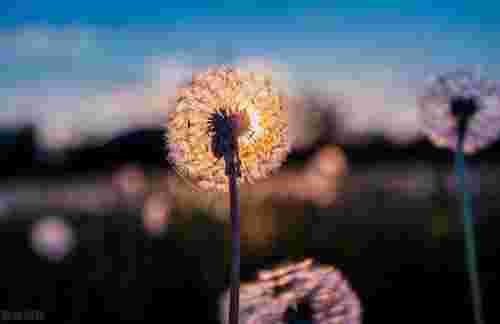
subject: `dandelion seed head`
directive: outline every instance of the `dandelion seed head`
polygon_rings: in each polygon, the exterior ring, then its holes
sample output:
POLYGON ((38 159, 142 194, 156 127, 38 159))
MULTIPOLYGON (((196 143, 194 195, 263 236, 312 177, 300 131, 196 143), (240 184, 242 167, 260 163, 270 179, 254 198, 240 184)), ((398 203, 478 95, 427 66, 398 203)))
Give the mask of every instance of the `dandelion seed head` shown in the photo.
POLYGON ((486 147, 497 139, 500 132, 500 86, 499 82, 483 78, 479 69, 463 69, 438 75, 429 78, 419 99, 420 112, 423 131, 437 147, 446 147, 456 151, 458 140, 458 116, 465 116, 470 117, 465 133, 464 146, 465 153, 470 154, 475 153, 482 148, 486 147))
POLYGON ((175 109, 169 114, 167 125, 168 158, 180 174, 198 187, 207 190, 228 191, 228 180, 224 172, 224 160, 220 151, 214 149, 214 143, 217 148, 221 149, 227 139, 227 131, 222 125, 228 125, 235 134, 239 149, 239 158, 241 162, 241 181, 251 183, 255 182, 268 176, 281 165, 289 150, 288 129, 288 116, 285 98, 273 84, 269 75, 245 71, 223 66, 218 68, 211 68, 207 72, 194 75, 192 81, 189 85, 178 90, 175 109))
MULTIPOLYGON (((287 323, 288 310, 295 309, 295 313, 303 305, 308 310, 307 314, 299 314, 314 323, 323 324, 321 323, 357 324, 361 323, 361 302, 347 280, 337 268, 328 265, 316 264, 311 260, 305 260, 298 263, 287 263, 273 268, 273 269, 259 272, 256 281, 242 284, 240 290, 240 323, 248 324, 252 323, 256 324, 287 323)), ((229 305, 229 290, 222 294, 220 314, 223 323, 228 323, 227 312, 229 305)))

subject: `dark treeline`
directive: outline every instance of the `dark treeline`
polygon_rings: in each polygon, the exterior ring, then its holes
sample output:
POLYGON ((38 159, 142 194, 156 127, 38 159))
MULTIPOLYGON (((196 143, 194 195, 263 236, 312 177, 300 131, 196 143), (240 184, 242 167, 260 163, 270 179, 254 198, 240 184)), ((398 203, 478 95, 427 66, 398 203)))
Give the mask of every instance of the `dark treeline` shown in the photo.
MULTIPOLYGON (((126 131, 105 142, 96 145, 85 144, 75 148, 67 148, 60 151, 51 151, 45 149, 36 143, 34 127, 26 127, 21 129, 11 130, 3 130, 0 134, 0 146, 2 153, 0 157, 1 168, 0 177, 22 177, 59 176, 68 173, 86 173, 90 171, 105 172, 119 165, 126 163, 135 163, 148 168, 169 167, 166 160, 165 133, 163 129, 139 129, 126 131)), ((449 151, 436 148, 424 139, 407 145, 395 145, 386 140, 383 136, 373 136, 370 141, 364 144, 350 145, 342 145, 350 162, 358 165, 371 164, 378 162, 405 162, 418 160, 436 163, 449 163, 453 160, 449 151)), ((323 144, 331 144, 331 137, 320 139, 311 146, 298 151, 290 152, 289 160, 303 160, 310 156, 323 144)), ((488 162, 500 162, 500 140, 470 159, 488 162)))

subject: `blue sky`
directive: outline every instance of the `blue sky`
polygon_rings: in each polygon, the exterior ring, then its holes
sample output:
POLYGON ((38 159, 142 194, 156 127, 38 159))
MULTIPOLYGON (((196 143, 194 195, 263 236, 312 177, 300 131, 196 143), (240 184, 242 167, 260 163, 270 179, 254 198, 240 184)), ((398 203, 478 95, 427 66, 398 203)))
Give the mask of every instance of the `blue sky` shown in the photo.
MULTIPOLYGON (((359 3, 351 1, 324 1, 320 0, 302 1, 131 1, 54 1, 4 0, 0 6, 0 33, 11 33, 25 28, 47 30, 81 29, 86 32, 97 33, 98 46, 119 61, 128 59, 131 63, 145 56, 169 54, 181 50, 200 56, 214 52, 224 60, 230 55, 251 55, 274 54, 298 64, 314 62, 323 65, 335 60, 334 56, 338 56, 342 62, 357 64, 379 63, 386 56, 398 55, 400 63, 406 64, 475 62, 490 65, 496 65, 500 47, 497 38, 500 33, 500 23, 497 18, 500 6, 493 1, 485 0, 478 6, 476 1, 422 0, 418 1, 368 0, 359 3), (353 48, 365 53, 364 60, 352 56, 353 48), (423 58, 425 52, 436 58, 423 58)), ((107 63, 103 54, 92 53, 99 57, 87 57, 83 60, 107 63)), ((10 69, 9 77, 16 78, 17 69, 10 69)))
MULTIPOLYGON (((213 22, 207 17, 285 17, 307 13, 319 14, 332 17, 363 17, 368 19, 365 23, 369 25, 382 17, 393 19, 413 17, 428 18, 435 17, 448 19, 451 23, 462 24, 497 24, 497 13, 500 6, 493 1, 481 1, 481 6, 475 1, 426 0, 416 1, 380 0, 367 0, 360 3, 349 1, 307 0, 283 1, 192 1, 181 2, 151 0, 146 2, 136 1, 102 1, 93 0, 74 2, 65 1, 5 0, 1 2, 5 14, 0 21, 2 26, 15 26, 21 24, 37 24, 41 23, 58 24, 85 24, 114 26, 147 25, 171 25, 183 20, 195 20, 201 18, 202 22, 213 22)), ((390 20, 384 22, 390 25, 390 20)), ((223 26, 225 21, 219 21, 223 26)))
MULTIPOLYGON (((359 2, 342 0, 278 1, 96 1, 2 0, 0 4, 0 105, 0 120, 7 110, 10 117, 26 116, 39 118, 48 111, 65 109, 53 98, 61 95, 76 97, 105 94, 117 87, 128 87, 135 84, 147 88, 158 77, 156 71, 165 70, 162 62, 174 60, 188 71, 194 66, 229 62, 242 57, 264 57, 276 62, 286 64, 294 80, 314 80, 333 92, 351 92, 361 96, 379 91, 384 105, 401 95, 412 96, 412 90, 430 73, 461 65, 480 64, 491 77, 500 79, 500 24, 498 20, 499 4, 492 0, 473 1, 425 0, 416 1, 370 0, 359 2), (19 102, 34 96, 45 96, 56 104, 37 105, 35 100, 21 112, 19 102)), ((401 109, 415 108, 403 104, 401 109)))

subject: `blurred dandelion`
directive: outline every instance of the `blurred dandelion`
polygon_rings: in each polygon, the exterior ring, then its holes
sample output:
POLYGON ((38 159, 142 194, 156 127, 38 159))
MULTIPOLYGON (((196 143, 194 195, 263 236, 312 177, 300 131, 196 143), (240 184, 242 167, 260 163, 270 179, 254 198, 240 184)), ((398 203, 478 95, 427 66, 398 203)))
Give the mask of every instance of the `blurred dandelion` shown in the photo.
POLYGON ((74 234, 72 228, 61 219, 57 217, 48 217, 39 221, 33 225, 31 233, 31 242, 33 250, 39 255, 45 257, 51 261, 60 261, 69 253, 74 246, 75 241, 74 238, 74 234))
POLYGON ((346 156, 344 152, 339 146, 328 145, 323 147, 313 159, 307 163, 303 175, 303 182, 308 189, 301 192, 304 198, 315 202, 321 206, 325 207, 333 203, 336 199, 339 193, 341 187, 348 172, 348 165, 346 156))
POLYGON ((237 324, 239 311, 240 225, 239 191, 237 177, 243 182, 252 183, 265 177, 278 168, 287 155, 289 149, 288 138, 288 119, 285 98, 271 84, 271 79, 269 75, 244 71, 227 67, 220 67, 194 76, 190 86, 179 89, 176 100, 176 107, 169 115, 167 123, 167 143, 169 150, 169 159, 179 174, 200 189, 223 192, 230 192, 230 210, 232 234, 231 299, 229 313, 230 324, 237 324))
POLYGON ((144 204, 142 212, 142 216, 143 226, 147 233, 153 236, 159 236, 165 233, 171 220, 171 204, 169 196, 161 193, 155 193, 146 198, 144 204))
POLYGON ((420 104, 423 130, 436 146, 447 147, 455 152, 455 169, 457 180, 457 188, 462 191, 463 215, 465 239, 465 249, 469 278, 471 285, 475 322, 479 324, 484 323, 483 318, 482 303, 476 252, 476 242, 473 224, 472 197, 469 187, 471 182, 467 174, 465 154, 473 154, 495 141, 498 137, 500 132, 500 86, 498 82, 481 78, 480 70, 463 69, 457 71, 445 73, 432 78, 424 88, 424 92, 419 100, 420 104))
POLYGON ((436 146, 449 148, 455 151, 458 149, 460 132, 465 132, 463 142, 465 153, 470 154, 474 153, 490 144, 497 139, 500 132, 500 86, 499 82, 483 79, 478 71, 464 69, 446 73, 430 78, 424 88, 423 93, 419 99, 420 114, 423 131, 436 146))
POLYGON ((126 165, 113 173, 111 181, 111 185, 123 196, 124 200, 136 200, 143 195, 146 189, 146 180, 144 172, 140 167, 133 165, 126 165))
MULTIPOLYGON (((249 324, 261 324, 290 323, 294 320, 301 320, 319 324, 320 323, 356 324, 361 323, 361 304, 357 295, 351 287, 349 283, 339 270, 332 266, 316 264, 310 258, 300 262, 280 265, 270 270, 258 272, 256 281, 242 285, 240 297, 241 304, 240 317, 240 323, 249 324)), ((220 301, 222 322, 227 323, 228 294, 227 290, 222 296, 220 301)))

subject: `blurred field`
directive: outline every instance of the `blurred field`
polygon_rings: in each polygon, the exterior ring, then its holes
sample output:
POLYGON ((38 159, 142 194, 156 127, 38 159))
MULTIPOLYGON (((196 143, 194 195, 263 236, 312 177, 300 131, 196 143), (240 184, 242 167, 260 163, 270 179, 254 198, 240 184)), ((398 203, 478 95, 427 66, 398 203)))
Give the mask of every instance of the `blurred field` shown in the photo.
MULTIPOLYGON (((420 100, 428 77, 467 66, 488 79, 500 80, 500 57, 498 9, 469 1, 367 2, 359 4, 346 1, 233 1, 197 3, 88 1, 76 2, 0 1, 0 194, 0 322, 30 317, 42 318, 51 323, 87 323, 99 320, 132 320, 171 323, 219 323, 219 297, 228 287, 230 256, 230 230, 227 196, 196 191, 176 174, 167 161, 165 130, 168 113, 175 107, 177 91, 197 73, 217 64, 272 74, 272 83, 285 95, 289 113, 288 126, 292 149, 284 166, 275 175, 259 183, 241 186, 242 282, 255 280, 255 273, 286 261, 308 258, 339 267, 361 299, 365 324, 416 323, 473 323, 470 289, 465 269, 463 232, 451 152, 434 147, 424 136, 420 100)), ((479 266, 487 324, 500 323, 500 317, 495 305, 499 288, 497 260, 499 215, 500 144, 500 140, 469 158, 468 188, 472 191, 479 252, 479 266)), ((493 113, 484 125, 498 127, 493 113)), ((491 106, 499 101, 488 95, 491 106)))
MULTIPOLYGON (((82 322, 98 319, 130 319, 181 318, 186 322, 218 323, 218 298, 228 285, 230 246, 227 201, 220 197, 193 191, 170 170, 157 164, 139 161, 130 163, 118 163, 84 172, 71 168, 60 174, 45 172, 35 175, 6 177, 0 189, 0 229, 4 255, 1 273, 1 308, 11 310, 42 310, 47 319, 82 322), (48 217, 64 220, 73 240, 62 258, 55 260, 49 256, 50 249, 63 249, 62 231, 47 232, 48 253, 33 248, 32 234, 38 221, 48 217)), ((397 158, 397 149, 374 162, 360 155, 360 149, 347 149, 343 161, 325 153, 326 165, 340 167, 323 170, 318 158, 329 146, 316 146, 307 151, 292 154, 283 170, 267 182, 242 189, 242 281, 252 280, 256 272, 286 260, 314 257, 321 262, 338 266, 347 276, 363 301, 365 323, 433 322, 472 318, 463 255, 463 239, 451 167, 445 160, 434 163, 424 159, 397 158), (326 187, 320 185, 326 171, 331 176, 326 187)), ((492 323, 497 316, 493 304, 498 284, 494 262, 498 248, 495 226, 498 222, 495 216, 499 210, 497 181, 500 171, 494 162, 474 163, 475 208, 478 226, 481 276, 483 283, 488 321, 492 323)), ((93 159, 99 161, 99 154, 94 152, 93 159)))

